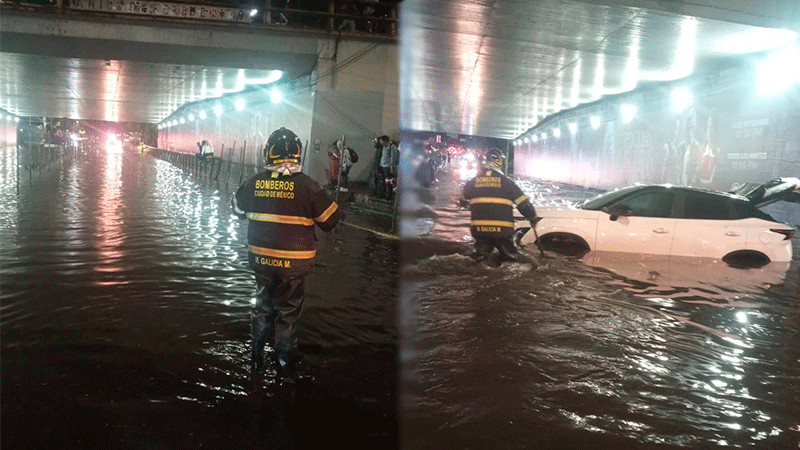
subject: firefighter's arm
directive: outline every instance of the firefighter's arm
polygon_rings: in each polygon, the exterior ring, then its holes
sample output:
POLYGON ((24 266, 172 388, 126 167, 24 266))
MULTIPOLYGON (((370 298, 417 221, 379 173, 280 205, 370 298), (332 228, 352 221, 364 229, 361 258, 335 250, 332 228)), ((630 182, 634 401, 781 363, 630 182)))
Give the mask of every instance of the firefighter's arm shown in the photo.
POLYGON ((328 197, 324 190, 321 186, 314 186, 319 189, 312 189, 312 192, 310 193, 311 207, 314 222, 324 231, 331 231, 337 224, 341 218, 341 212, 337 203, 328 197))
POLYGON ((512 200, 521 214, 531 222, 532 226, 535 225, 534 221, 538 222, 535 209, 528 196, 517 186, 513 184, 512 189, 512 200))
POLYGON ((231 202, 233 213, 236 216, 241 219, 246 219, 245 200, 243 197, 244 185, 241 185, 232 198, 231 202))

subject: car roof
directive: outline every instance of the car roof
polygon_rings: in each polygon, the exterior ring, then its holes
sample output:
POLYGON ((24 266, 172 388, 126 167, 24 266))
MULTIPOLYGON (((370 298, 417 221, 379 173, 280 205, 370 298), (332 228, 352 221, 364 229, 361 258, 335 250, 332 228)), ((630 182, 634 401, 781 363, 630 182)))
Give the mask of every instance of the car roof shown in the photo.
POLYGON ((686 192, 692 192, 716 195, 738 200, 749 201, 747 197, 740 195, 711 189, 687 186, 683 186, 667 184, 643 184, 637 183, 627 187, 636 187, 642 189, 667 189, 686 192))

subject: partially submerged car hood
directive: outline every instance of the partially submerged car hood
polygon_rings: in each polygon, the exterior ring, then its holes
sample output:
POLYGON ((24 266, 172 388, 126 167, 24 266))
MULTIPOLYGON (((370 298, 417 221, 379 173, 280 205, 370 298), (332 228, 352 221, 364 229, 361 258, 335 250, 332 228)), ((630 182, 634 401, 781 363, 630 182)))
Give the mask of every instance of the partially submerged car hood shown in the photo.
POLYGON ((749 183, 745 184, 732 192, 746 197, 757 207, 763 206, 780 200, 797 203, 800 203, 800 179, 792 177, 786 177, 782 178, 775 178, 763 184, 749 183))

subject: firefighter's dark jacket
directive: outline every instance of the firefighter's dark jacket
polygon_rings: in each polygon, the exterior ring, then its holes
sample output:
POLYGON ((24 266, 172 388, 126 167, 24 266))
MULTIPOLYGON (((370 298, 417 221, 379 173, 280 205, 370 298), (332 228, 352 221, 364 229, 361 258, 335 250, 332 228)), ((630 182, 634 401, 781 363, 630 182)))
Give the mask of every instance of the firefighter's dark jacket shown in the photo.
POLYGON ((243 183, 238 189, 232 200, 234 212, 240 217, 249 219, 248 231, 249 259, 250 266, 257 271, 269 273, 278 273, 282 278, 289 279, 307 274, 312 267, 316 251, 314 229, 315 224, 325 231, 331 231, 339 221, 340 213, 337 204, 329 198, 321 185, 303 173, 281 176, 276 172, 266 171, 255 175, 243 183))
POLYGON ((514 231, 513 205, 517 207, 521 214, 530 220, 536 217, 536 212, 529 199, 515 183, 498 171, 488 168, 484 168, 479 171, 477 176, 467 182, 464 188, 464 197, 470 202, 471 216, 471 234, 475 237, 495 238, 511 236, 514 231))

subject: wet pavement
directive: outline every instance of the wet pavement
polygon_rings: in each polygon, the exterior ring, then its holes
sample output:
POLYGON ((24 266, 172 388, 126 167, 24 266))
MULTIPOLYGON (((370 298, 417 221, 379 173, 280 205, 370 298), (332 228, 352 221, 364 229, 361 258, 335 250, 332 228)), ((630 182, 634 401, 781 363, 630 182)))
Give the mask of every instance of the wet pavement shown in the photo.
MULTIPOLYGON (((797 448, 800 437, 800 284, 798 239, 794 240, 794 260, 789 264, 771 264, 761 269, 734 269, 720 261, 591 253, 581 259, 548 252, 543 259, 536 249, 525 248, 527 262, 491 266, 475 264, 470 257, 469 213, 455 204, 461 188, 458 173, 445 168, 432 192, 416 195, 404 205, 404 240, 400 307, 401 357, 401 441, 403 448, 613 448, 728 447, 797 448)), ((597 194, 592 190, 522 178, 519 183, 536 203, 558 204, 578 201, 597 194)))
POLYGON ((54 169, 15 184, 15 151, 0 152, 0 268, 0 335, 2 339, 2 448, 306 448, 335 443, 394 449, 397 441, 397 332, 396 327, 397 241, 369 231, 381 227, 352 215, 330 235, 318 231, 320 245, 316 267, 306 281, 306 299, 299 330, 302 371, 315 381, 293 389, 284 389, 267 380, 256 394, 250 393, 248 375, 249 315, 255 283, 246 262, 246 223, 230 215, 230 193, 187 175, 172 165, 146 154, 93 152, 65 156, 54 169))

